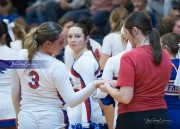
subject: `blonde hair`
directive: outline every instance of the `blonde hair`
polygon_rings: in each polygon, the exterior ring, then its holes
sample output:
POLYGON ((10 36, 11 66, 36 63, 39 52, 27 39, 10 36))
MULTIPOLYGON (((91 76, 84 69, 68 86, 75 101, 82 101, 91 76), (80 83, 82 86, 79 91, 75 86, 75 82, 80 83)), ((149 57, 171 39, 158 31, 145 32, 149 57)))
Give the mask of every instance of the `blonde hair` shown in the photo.
POLYGON ((26 22, 23 20, 25 19, 19 18, 15 19, 14 22, 15 26, 12 28, 13 32, 17 37, 17 38, 22 40, 22 43, 24 49, 24 42, 26 34, 27 26, 26 22))
POLYGON ((31 61, 33 58, 38 49, 38 47, 43 45, 46 41, 50 41, 53 42, 58 39, 59 35, 62 31, 62 27, 57 24, 58 23, 50 22, 46 22, 42 24, 36 29, 33 29, 27 34, 24 46, 28 51, 28 59, 31 61))
POLYGON ((115 23, 115 25, 111 30, 111 32, 115 32, 120 31, 123 24, 123 20, 128 16, 128 12, 126 8, 122 7, 117 7, 119 8, 115 8, 111 13, 110 16, 115 23))

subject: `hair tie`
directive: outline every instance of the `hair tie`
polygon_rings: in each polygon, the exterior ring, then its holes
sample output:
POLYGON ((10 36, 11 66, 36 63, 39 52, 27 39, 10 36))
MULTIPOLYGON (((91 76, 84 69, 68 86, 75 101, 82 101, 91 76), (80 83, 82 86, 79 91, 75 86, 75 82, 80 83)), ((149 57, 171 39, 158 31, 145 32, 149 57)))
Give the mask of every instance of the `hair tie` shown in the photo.
POLYGON ((38 34, 38 30, 37 28, 35 34, 38 34))
POLYGON ((117 22, 122 22, 124 20, 121 18, 119 18, 117 22))

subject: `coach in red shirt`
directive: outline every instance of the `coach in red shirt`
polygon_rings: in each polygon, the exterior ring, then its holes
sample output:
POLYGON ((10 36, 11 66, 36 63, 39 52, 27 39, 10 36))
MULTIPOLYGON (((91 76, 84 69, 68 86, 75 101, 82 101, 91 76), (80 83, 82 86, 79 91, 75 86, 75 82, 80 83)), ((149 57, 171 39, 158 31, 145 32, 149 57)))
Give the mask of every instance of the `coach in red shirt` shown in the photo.
POLYGON ((162 49, 160 43, 160 39, 158 31, 154 28, 153 28, 149 17, 142 12, 134 12, 128 16, 124 23, 123 27, 124 31, 124 37, 132 43, 133 50, 124 54, 121 59, 120 68, 116 88, 112 88, 108 83, 101 86, 100 89, 104 92, 108 93, 115 99, 119 102, 118 107, 118 116, 116 125, 116 129, 168 129, 168 124, 173 121, 168 120, 168 116, 166 103, 164 99, 164 94, 166 85, 170 77, 171 71, 171 61, 167 51, 162 49))

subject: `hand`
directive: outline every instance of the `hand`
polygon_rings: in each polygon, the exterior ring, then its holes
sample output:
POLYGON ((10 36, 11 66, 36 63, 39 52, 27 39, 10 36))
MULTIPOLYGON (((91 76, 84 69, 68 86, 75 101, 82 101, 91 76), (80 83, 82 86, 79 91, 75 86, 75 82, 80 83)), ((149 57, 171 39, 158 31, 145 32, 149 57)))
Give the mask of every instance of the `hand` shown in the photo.
POLYGON ((99 89, 103 92, 108 93, 108 91, 111 90, 109 89, 113 87, 107 82, 106 81, 103 85, 99 86, 99 89))
POLYGON ((93 81, 93 84, 95 88, 97 88, 101 85, 102 85, 107 81, 105 80, 100 79, 102 80, 97 80, 93 81))
POLYGON ((63 0, 61 0, 60 3, 60 7, 64 10, 68 10, 69 8, 69 3, 63 0))

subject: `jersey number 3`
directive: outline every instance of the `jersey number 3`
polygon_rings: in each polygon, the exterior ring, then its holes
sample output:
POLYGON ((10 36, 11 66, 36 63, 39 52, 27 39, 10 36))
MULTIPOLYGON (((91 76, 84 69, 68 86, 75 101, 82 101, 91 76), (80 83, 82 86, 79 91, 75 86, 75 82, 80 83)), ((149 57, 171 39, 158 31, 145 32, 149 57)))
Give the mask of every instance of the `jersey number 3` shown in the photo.
POLYGON ((28 83, 31 88, 35 89, 39 87, 39 76, 37 72, 33 71, 31 71, 30 73, 29 71, 29 76, 33 77, 32 78, 32 81, 34 82, 30 82, 28 83))

